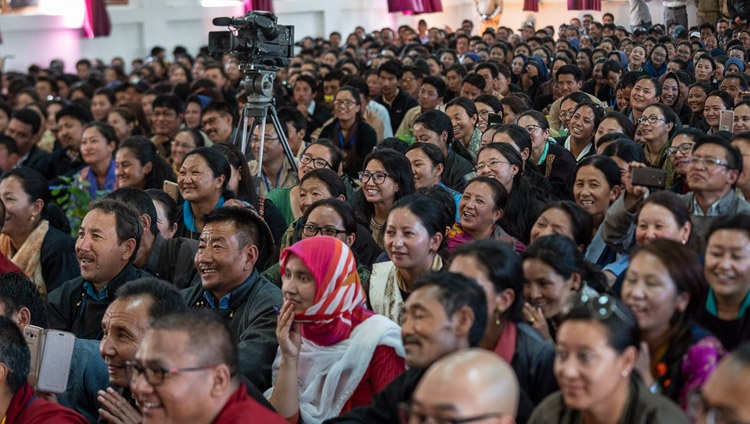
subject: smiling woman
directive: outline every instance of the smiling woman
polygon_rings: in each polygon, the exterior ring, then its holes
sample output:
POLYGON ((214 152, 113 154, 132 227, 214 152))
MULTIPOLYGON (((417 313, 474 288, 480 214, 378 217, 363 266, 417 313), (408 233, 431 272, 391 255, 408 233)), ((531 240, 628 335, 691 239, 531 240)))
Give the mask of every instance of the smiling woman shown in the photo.
POLYGON ((88 182, 88 191, 93 201, 101 196, 117 188, 115 173, 115 162, 113 155, 119 142, 113 127, 105 123, 95 121, 87 124, 84 128, 80 149, 82 159, 88 166, 82 169, 78 176, 78 180, 82 182, 88 182))

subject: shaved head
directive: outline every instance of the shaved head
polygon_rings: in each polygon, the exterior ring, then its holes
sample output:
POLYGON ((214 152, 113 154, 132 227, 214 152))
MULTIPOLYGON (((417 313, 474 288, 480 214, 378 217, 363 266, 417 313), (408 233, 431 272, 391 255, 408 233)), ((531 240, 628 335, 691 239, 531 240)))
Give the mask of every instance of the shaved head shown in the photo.
POLYGON ((516 376, 510 365, 492 352, 477 348, 461 350, 446 356, 431 366, 420 381, 413 397, 413 411, 433 417, 458 420, 472 417, 487 416, 487 422, 502 423, 514 423, 519 401, 519 387, 516 376))

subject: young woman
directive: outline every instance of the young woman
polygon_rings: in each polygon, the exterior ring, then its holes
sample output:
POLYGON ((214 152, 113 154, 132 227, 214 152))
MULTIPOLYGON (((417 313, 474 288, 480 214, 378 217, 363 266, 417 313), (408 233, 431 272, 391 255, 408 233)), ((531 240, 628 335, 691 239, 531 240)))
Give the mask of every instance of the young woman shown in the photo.
POLYGON ((553 372, 554 347, 550 342, 543 339, 525 321, 523 313, 523 273, 520 259, 513 249, 503 243, 492 240, 484 240, 467 243, 461 246, 455 251, 448 270, 475 279, 484 290, 487 298, 488 313, 489 317, 483 337, 478 346, 492 351, 509 363, 516 373, 521 391, 517 416, 517 422, 526 422, 533 408, 551 393, 557 390, 553 372))
POLYGON ((616 253, 604 243, 601 234, 601 224, 611 203, 615 201, 621 192, 621 171, 615 161, 608 157, 596 155, 585 159, 579 164, 573 189, 575 202, 590 214, 593 220, 594 237, 586 252, 586 259, 600 266, 608 265, 616 260, 616 253))
POLYGON ((419 116, 415 121, 413 133, 415 137, 414 141, 433 144, 440 148, 445 158, 445 168, 442 180, 444 184, 456 191, 461 191, 465 187, 466 181, 465 177, 473 171, 471 155, 463 145, 454 138, 453 127, 450 118, 444 113, 438 110, 430 110, 419 116))
POLYGON ((721 111, 732 110, 734 106, 734 101, 732 96, 725 91, 715 90, 708 95, 704 105, 703 116, 709 128, 707 134, 713 134, 721 130, 720 125, 721 111))
POLYGON ((666 168, 668 155, 667 150, 670 145, 670 141, 677 129, 677 122, 679 118, 671 108, 661 103, 657 103, 647 107, 639 118, 638 123, 642 135, 645 140, 644 151, 648 164, 653 167, 662 168, 666 168))
POLYGON ((401 153, 392 149, 378 149, 371 152, 364 161, 364 170, 359 173, 359 178, 362 182, 362 188, 357 192, 361 202, 359 211, 364 222, 368 222, 373 237, 380 247, 384 247, 384 231, 391 206, 400 199, 414 192, 414 185, 409 160, 401 153))
POLYGON ((674 179, 670 186, 670 191, 680 194, 686 194, 691 190, 687 184, 686 179, 692 156, 692 149, 695 144, 701 137, 705 136, 705 133, 699 129, 686 127, 676 131, 674 136, 671 142, 671 146, 667 149, 667 153, 670 159, 671 166, 674 170, 674 179))
POLYGON ((363 169, 363 162, 368 153, 374 148, 378 141, 376 132, 372 127, 362 120, 361 97, 358 89, 348 86, 344 86, 339 89, 335 96, 334 103, 334 109, 335 119, 321 130, 320 137, 330 139, 338 143, 344 155, 343 166, 343 172, 353 179, 357 179, 357 173, 363 169))
POLYGON ((521 255, 525 282, 524 295, 526 302, 524 306, 524 315, 531 326, 547 339, 554 340, 558 326, 563 314, 563 308, 576 293, 585 293, 592 294, 607 291, 606 278, 602 273, 596 270, 592 264, 586 261, 573 240, 566 236, 557 234, 537 238, 521 255))
POLYGON ((143 130, 140 122, 131 108, 127 106, 119 106, 112 109, 107 116, 107 123, 113 127, 117 135, 120 140, 125 140, 135 135, 143 135, 143 130))
POLYGON ((668 106, 679 116, 680 122, 684 125, 688 125, 692 116, 692 112, 690 106, 683 101, 684 100, 681 94, 680 84, 680 80, 674 72, 667 72, 660 77, 661 91, 660 102, 668 106))
POLYGON ((607 134, 615 133, 624 135, 632 139, 635 134, 635 126, 632 121, 630 121, 626 115, 616 111, 612 111, 605 114, 597 128, 594 138, 594 144, 598 150, 600 145, 599 141, 601 137, 607 134))
POLYGON ((438 253, 443 244, 446 229, 454 218, 442 212, 441 207, 435 199, 421 194, 416 194, 399 200, 390 210, 385 231, 385 249, 391 261, 374 264, 370 280, 370 289, 367 297, 374 311, 387 317, 399 324, 404 301, 411 291, 417 277, 429 271, 440 271, 444 265, 443 259, 438 253))
POLYGON ((94 93, 92 98, 90 110, 94 120, 101 122, 106 122, 109 113, 116 103, 116 98, 113 90, 106 88, 99 88, 94 93))
POLYGON ((500 225, 512 236, 524 243, 528 243, 530 229, 543 203, 542 199, 538 198, 534 190, 522 173, 523 167, 523 159, 516 149, 509 143, 491 143, 481 148, 477 162, 476 171, 478 176, 493 178, 497 180, 503 185, 508 197, 507 205, 500 217, 500 225))
POLYGON ((714 89, 710 84, 703 82, 696 82, 690 86, 688 93, 687 102, 692 112, 692 116, 688 125, 706 132, 710 128, 704 119, 703 113, 706 100, 708 96, 714 89))
POLYGON ((144 189, 162 189, 165 181, 175 182, 176 178, 171 168, 159 154, 154 143, 144 137, 136 136, 125 140, 120 145, 115 157, 115 172, 118 188, 127 187, 134 187, 144 189))
POLYGON ((595 132, 604 115, 603 107, 587 101, 577 105, 571 118, 568 127, 571 133, 564 142, 564 147, 571 152, 578 162, 591 155, 595 154, 595 149, 593 143, 595 132))
POLYGON ((48 181, 38 172, 30 168, 22 167, 5 172, 0 181, 0 199, 4 205, 4 222, 0 239, 0 251, 24 272, 35 284, 41 294, 45 296, 66 281, 78 277, 80 272, 74 248, 75 242, 69 234, 71 229, 65 213, 52 201, 48 181))
POLYGON ((718 340, 693 322, 692 317, 705 298, 706 285, 701 264, 694 252, 679 242, 667 239, 656 239, 644 245, 630 258, 630 264, 622 286, 622 299, 635 315, 642 338, 640 357, 636 366, 646 385, 654 392, 658 391, 679 403, 683 410, 687 410, 689 393, 700 389, 714 370, 725 351, 718 340))
MULTIPOLYGON (((414 180, 415 189, 429 188, 439 186, 445 190, 454 198, 457 209, 462 194, 448 187, 441 182, 445 167, 445 161, 441 150, 435 145, 426 143, 416 142, 409 147, 405 155, 410 162, 414 180)), ((458 213, 455 220, 459 220, 458 213)))
POLYGON ((84 128, 80 149, 82 158, 86 166, 79 172, 78 179, 82 182, 88 182, 88 192, 93 200, 117 188, 117 184, 115 172, 115 162, 113 155, 119 142, 114 130, 110 125, 97 121, 87 124, 84 128))
POLYGON ((147 189, 146 192, 152 199, 152 201, 157 212, 157 226, 161 236, 165 239, 169 239, 173 237, 177 231, 177 224, 176 220, 177 214, 177 204, 175 200, 165 192, 159 189, 147 189))
POLYGON ((446 104, 446 113, 451 120, 454 131, 454 136, 457 141, 464 145, 474 159, 479 151, 481 137, 482 133, 476 127, 478 117, 477 114, 477 109, 473 101, 466 97, 457 97, 446 104))
POLYGON ((491 114, 502 114, 502 104, 500 100, 493 95, 483 94, 474 99, 474 103, 477 111, 477 120, 476 129, 480 131, 480 133, 484 133, 488 127, 488 116, 491 114))
POLYGON ((589 424, 630 423, 656 424, 661 423, 688 424, 688 419, 679 408, 663 396, 651 394, 648 389, 638 377, 633 376, 638 355, 640 339, 636 320, 628 308, 618 299, 608 295, 599 296, 585 294, 576 298, 560 323, 557 337, 554 370, 561 391, 550 396, 541 403, 529 420, 529 424, 566 424, 585 423, 589 424))
POLYGON ((696 82, 706 83, 713 87, 716 87, 714 75, 717 67, 716 63, 710 55, 704 53, 699 55, 695 61, 694 71, 696 82))
POLYGON ((379 392, 405 370, 404 353, 399 327, 392 321, 365 308, 365 296, 356 271, 356 263, 349 247, 339 239, 332 237, 312 237, 301 240, 281 253, 282 289, 285 300, 278 319, 277 334, 280 349, 274 364, 274 383, 266 394, 275 409, 290 422, 319 422, 339 415, 357 406, 369 405, 374 394, 379 392))
POLYGON ((662 44, 657 44, 650 52, 649 58, 644 67, 645 72, 653 77, 658 77, 666 73, 667 63, 669 59, 669 54, 666 46, 662 44))

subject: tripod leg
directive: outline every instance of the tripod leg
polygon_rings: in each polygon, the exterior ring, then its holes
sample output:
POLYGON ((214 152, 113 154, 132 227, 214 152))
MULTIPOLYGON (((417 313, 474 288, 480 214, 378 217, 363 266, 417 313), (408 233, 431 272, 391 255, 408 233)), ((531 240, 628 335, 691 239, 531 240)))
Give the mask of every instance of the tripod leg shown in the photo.
POLYGON ((298 176, 298 168, 292 151, 288 141, 283 130, 281 126, 282 125, 279 119, 275 109, 273 106, 269 106, 271 111, 270 115, 274 126, 276 130, 279 137, 280 142, 284 150, 286 158, 290 164, 294 172, 295 178, 299 177, 298 176))

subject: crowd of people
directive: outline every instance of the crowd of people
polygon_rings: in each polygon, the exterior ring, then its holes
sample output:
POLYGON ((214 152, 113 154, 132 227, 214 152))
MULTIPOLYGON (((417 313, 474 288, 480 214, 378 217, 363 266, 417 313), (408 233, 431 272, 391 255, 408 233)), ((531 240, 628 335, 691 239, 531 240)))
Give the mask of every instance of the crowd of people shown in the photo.
POLYGON ((244 65, 234 54, 193 56, 178 46, 170 63, 163 48, 155 47, 145 62, 79 60, 75 74, 66 74, 62 62, 3 74, 0 131, 0 411, 6 423, 66 422, 315 423, 475 422, 512 423, 750 423, 750 213, 750 170, 742 164, 750 154, 750 32, 741 20, 721 20, 689 28, 673 23, 628 31, 605 13, 599 23, 591 14, 558 27, 488 28, 478 35, 469 20, 454 32, 420 25, 368 32, 359 26, 344 39, 337 31, 325 39, 302 38, 298 54, 276 72, 273 90, 275 119, 247 117, 244 65), (28 325, 71 332, 76 338, 66 391, 54 394, 36 390, 27 380, 31 359, 23 334, 28 325))

